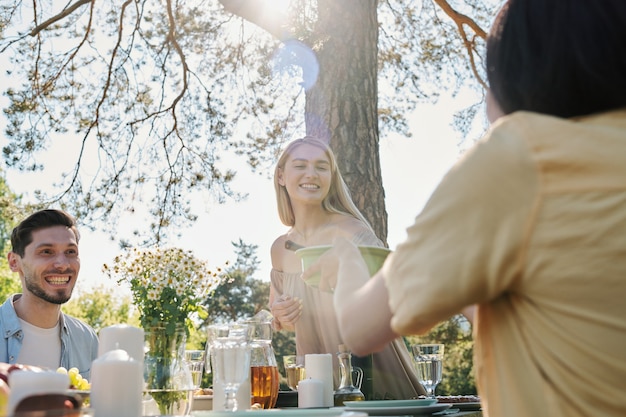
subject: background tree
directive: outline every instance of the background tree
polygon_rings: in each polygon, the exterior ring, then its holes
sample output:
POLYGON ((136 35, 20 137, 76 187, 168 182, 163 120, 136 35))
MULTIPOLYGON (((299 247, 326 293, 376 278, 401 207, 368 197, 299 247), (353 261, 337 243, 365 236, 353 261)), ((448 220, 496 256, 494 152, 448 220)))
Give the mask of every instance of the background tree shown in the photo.
POLYGON ((137 312, 133 309, 132 302, 129 296, 122 297, 113 290, 103 286, 94 289, 76 294, 62 307, 63 312, 80 319, 92 326, 97 333, 103 328, 112 325, 125 323, 133 326, 140 327, 137 312))
POLYGON ((8 262, 5 256, 0 259, 0 303, 5 301, 10 294, 17 293, 21 292, 21 284, 18 275, 14 273, 9 269, 8 262))
POLYGON ((3 302, 10 294, 14 293, 21 292, 21 284, 18 275, 12 272, 9 267, 6 254, 10 248, 10 234, 16 224, 16 220, 21 211, 18 205, 20 198, 11 191, 6 183, 1 167, 0 169, 0 250, 2 254, 0 257, 0 302, 3 302))
MULTIPOLYGON (((387 234, 386 214, 378 149, 379 135, 378 125, 377 44, 378 39, 377 0, 320 0, 306 3, 313 16, 293 30, 286 30, 287 20, 277 22, 281 29, 275 29, 276 21, 265 19, 262 13, 262 3, 236 0, 219 0, 227 9, 278 36, 288 50, 296 45, 304 51, 315 51, 315 58, 307 65, 301 64, 305 89, 305 103, 304 114, 307 133, 326 140, 330 143, 337 157, 338 164, 351 190, 356 204, 372 224, 379 236, 385 241, 387 234)), ((293 53, 304 53, 297 49, 293 53)))
MULTIPOLYGON (((263 171, 274 163, 279 146, 303 130, 329 138, 356 201, 382 239, 386 240, 386 216, 378 155, 379 136, 394 131, 409 134, 405 118, 419 101, 435 99, 443 91, 459 92, 463 87, 479 89, 484 30, 495 4, 494 0, 408 0, 386 1, 364 0, 292 0, 284 17, 272 9, 250 14, 249 5, 276 5, 282 2, 222 0, 226 7, 258 25, 253 26, 224 12, 220 4, 200 0, 182 3, 141 0, 120 3, 81 0, 65 3, 11 0, 0 8, 0 53, 8 62, 6 68, 11 81, 5 91, 9 104, 5 111, 9 144, 2 149, 6 164, 18 170, 39 170, 46 150, 59 146, 65 150, 67 172, 56 178, 57 194, 38 193, 42 200, 61 204, 86 222, 108 218, 108 225, 124 212, 151 216, 149 228, 155 241, 162 240, 170 230, 197 218, 185 196, 189 191, 202 190, 217 202, 242 196, 228 187, 235 173, 219 159, 226 149, 245 155, 251 167, 263 171), (302 78, 300 85, 292 82, 294 73, 302 78)), ((459 128, 467 128, 477 107, 465 110, 456 121, 459 128)))
POLYGON ((226 270, 226 278, 206 300, 204 304, 209 312, 209 316, 205 324, 234 322, 250 318, 263 309, 268 309, 269 295, 269 282, 253 278, 253 274, 257 271, 259 263, 256 253, 257 245, 245 244, 240 238, 238 243, 232 242, 237 257, 233 266, 226 270))
POLYGON ((4 250, 8 249, 10 244, 10 235, 24 209, 20 205, 20 197, 11 191, 4 176, 4 171, 0 166, 0 250, 3 250, 4 255, 4 250))

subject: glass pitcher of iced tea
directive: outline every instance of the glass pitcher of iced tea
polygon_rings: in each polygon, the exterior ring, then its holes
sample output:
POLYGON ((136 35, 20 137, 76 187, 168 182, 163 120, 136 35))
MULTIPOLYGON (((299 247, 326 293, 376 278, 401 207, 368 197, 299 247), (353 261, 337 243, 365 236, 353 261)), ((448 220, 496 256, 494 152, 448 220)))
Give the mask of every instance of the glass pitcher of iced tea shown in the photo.
POLYGON ((251 320, 245 322, 253 327, 253 339, 250 345, 251 349, 251 369, 250 378, 252 401, 252 405, 258 404, 264 409, 269 409, 275 407, 277 401, 279 388, 279 380, 280 376, 274 351, 271 343, 273 334, 271 323, 272 315, 268 312, 264 310, 256 314, 251 320))

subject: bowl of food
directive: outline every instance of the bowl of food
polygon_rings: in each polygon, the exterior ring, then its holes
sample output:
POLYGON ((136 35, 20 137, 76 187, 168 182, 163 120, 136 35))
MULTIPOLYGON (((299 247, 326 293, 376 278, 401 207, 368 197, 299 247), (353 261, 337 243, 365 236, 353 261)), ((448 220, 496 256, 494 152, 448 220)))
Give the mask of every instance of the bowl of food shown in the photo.
POLYGON ((209 388, 198 388, 193 394, 192 410, 213 410, 213 390, 209 388))
MULTIPOLYGON (((367 246, 362 245, 358 247, 360 252, 367 265, 369 272, 371 278, 382 266, 385 260, 391 251, 385 247, 367 246)), ((301 259, 303 271, 310 267, 324 252, 331 248, 331 245, 321 245, 302 248, 295 251, 296 255, 301 259)), ((315 274, 305 281, 307 284, 313 287, 318 287, 320 282, 321 276, 320 274, 315 274)))

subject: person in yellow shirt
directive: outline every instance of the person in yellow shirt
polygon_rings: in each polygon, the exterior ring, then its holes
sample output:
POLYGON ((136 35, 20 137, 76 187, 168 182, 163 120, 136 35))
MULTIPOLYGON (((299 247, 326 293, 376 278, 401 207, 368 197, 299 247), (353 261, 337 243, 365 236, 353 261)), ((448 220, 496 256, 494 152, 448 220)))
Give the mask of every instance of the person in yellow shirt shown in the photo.
POLYGON ((622 0, 508 0, 499 11, 487 40, 487 71, 490 88, 487 97, 487 112, 492 124, 485 136, 446 174, 407 233, 407 237, 387 259, 380 272, 371 279, 355 245, 345 239, 336 239, 333 248, 302 276, 322 271, 322 280, 335 289, 334 299, 342 339, 356 355, 374 351, 400 335, 421 334, 458 312, 473 310, 474 362, 484 417, 553 417, 626 416, 626 354, 626 75, 626 2, 622 0), (365 321, 369 326, 354 326, 365 321))

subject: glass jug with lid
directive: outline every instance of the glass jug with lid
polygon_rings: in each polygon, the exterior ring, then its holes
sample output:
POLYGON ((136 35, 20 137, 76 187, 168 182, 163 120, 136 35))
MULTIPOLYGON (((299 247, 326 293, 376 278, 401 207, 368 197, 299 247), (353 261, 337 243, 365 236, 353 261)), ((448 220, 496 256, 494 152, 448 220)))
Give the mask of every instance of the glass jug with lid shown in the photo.
POLYGON ((252 400, 252 404, 259 403, 263 409, 267 409, 275 407, 278 396, 279 386, 279 373, 276 359, 272 344, 273 331, 271 323, 273 316, 267 310, 262 310, 245 323, 253 327, 253 332, 251 345, 251 373, 250 377, 252 400))

